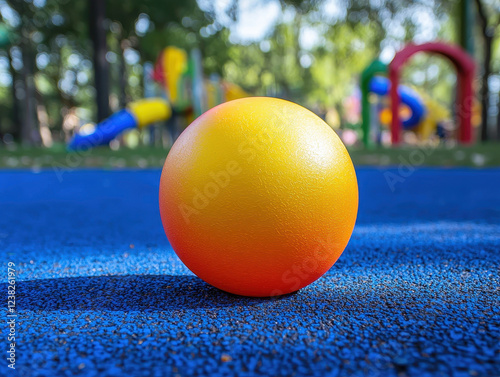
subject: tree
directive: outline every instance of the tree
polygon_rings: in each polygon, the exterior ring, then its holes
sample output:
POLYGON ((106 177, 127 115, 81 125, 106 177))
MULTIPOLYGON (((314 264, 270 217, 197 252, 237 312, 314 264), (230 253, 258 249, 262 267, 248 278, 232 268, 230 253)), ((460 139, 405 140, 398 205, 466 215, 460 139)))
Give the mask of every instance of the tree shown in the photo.
POLYGON ((106 58, 107 50, 105 21, 106 5, 106 1, 102 0, 89 0, 89 22, 90 36, 92 40, 93 48, 94 76, 94 80, 96 92, 97 114, 97 120, 101 121, 109 116, 109 67, 106 58))
POLYGON ((482 109, 481 114, 482 121, 481 134, 481 140, 486 142, 489 138, 488 121, 488 111, 490 104, 490 100, 489 79, 491 74, 492 54, 492 50, 495 26, 500 22, 500 18, 499 16, 495 22, 490 22, 488 14, 491 13, 483 2, 485 0, 475 0, 476 3, 481 30, 481 34, 484 42, 484 49, 482 63, 482 81, 480 95, 482 109))
POLYGON ((21 113, 19 129, 19 133, 23 142, 29 145, 39 145, 41 141, 36 114, 35 88, 34 77, 35 73, 33 35, 36 29, 33 8, 25 2, 8 3, 17 13, 21 19, 19 26, 15 29, 15 33, 19 36, 19 41, 18 46, 21 53, 22 60, 21 77, 23 87, 21 92, 16 92, 16 97, 22 96, 21 107, 21 113))
MULTIPOLYGON (((500 71, 500 25, 497 25, 496 32, 497 37, 495 43, 495 59, 494 57, 493 62, 495 65, 495 72, 499 73, 500 71)), ((500 141, 500 89, 498 92, 498 98, 499 100, 497 104, 497 113, 496 128, 497 134, 496 132, 497 140, 500 141)))

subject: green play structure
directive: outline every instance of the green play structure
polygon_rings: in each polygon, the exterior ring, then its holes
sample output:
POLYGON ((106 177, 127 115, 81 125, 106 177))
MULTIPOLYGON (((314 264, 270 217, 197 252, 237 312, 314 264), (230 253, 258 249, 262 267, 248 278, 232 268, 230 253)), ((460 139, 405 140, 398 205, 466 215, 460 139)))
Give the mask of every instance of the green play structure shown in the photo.
POLYGON ((372 78, 377 74, 387 74, 387 65, 378 60, 374 60, 373 62, 364 69, 361 75, 361 82, 362 104, 362 122, 363 140, 363 144, 367 147, 371 146, 370 124, 371 124, 370 114, 369 91, 369 85, 372 78))

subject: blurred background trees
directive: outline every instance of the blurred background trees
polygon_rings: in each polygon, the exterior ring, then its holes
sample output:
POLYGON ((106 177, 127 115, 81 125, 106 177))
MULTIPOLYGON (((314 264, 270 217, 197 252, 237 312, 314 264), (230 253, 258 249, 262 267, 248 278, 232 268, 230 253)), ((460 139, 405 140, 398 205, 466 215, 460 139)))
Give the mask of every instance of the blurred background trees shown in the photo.
MULTIPOLYGON (((333 108, 341 125, 346 122, 342 108, 347 98, 355 92, 360 71, 375 57, 388 63, 396 51, 411 40, 418 43, 438 39, 459 44, 462 28, 459 0, 423 0, 418 2, 407 0, 280 0, 230 0, 226 1, 192 0, 88 0, 82 1, 60 0, 0 0, 0 21, 10 30, 11 45, 0 49, 0 136, 7 144, 14 140, 31 145, 51 145, 54 141, 63 141, 80 120, 97 121, 123 106, 129 101, 144 97, 144 63, 155 61, 161 50, 169 44, 186 49, 199 48, 202 54, 205 75, 216 74, 239 85, 254 95, 273 95, 296 101, 322 114, 333 108)), ((483 139, 500 136, 499 98, 500 94, 500 3, 496 0, 465 0, 472 9, 474 55, 478 64, 477 90, 483 105, 483 139)), ((406 83, 425 88, 429 94, 447 103, 453 103, 455 73, 446 61, 427 56, 416 56, 405 70, 403 77, 406 83)))

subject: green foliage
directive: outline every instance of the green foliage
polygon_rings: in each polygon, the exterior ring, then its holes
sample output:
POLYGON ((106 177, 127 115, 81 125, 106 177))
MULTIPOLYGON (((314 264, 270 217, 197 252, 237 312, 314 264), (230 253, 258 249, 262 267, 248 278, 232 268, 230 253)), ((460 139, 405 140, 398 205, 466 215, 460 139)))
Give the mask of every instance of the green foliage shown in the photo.
MULTIPOLYGON (((188 50, 198 48, 202 52, 205 75, 216 73, 226 80, 238 84, 253 95, 275 95, 299 102, 311 108, 341 108, 345 98, 351 94, 358 83, 358 75, 370 61, 389 49, 397 50, 403 43, 432 34, 422 28, 422 18, 430 17, 435 37, 456 42, 458 0, 432 0, 421 2, 406 0, 346 0, 328 3, 324 0, 256 0, 255 7, 274 1, 281 6, 282 15, 262 40, 238 44, 231 36, 243 7, 238 0, 226 2, 224 18, 216 6, 216 1, 202 0, 106 0, 107 20, 106 25, 111 78, 111 92, 114 109, 120 105, 116 99, 136 100, 143 96, 143 63, 154 62, 164 46, 172 45, 188 50), (325 10, 332 5, 337 9, 332 13, 325 10), (304 36, 315 35, 311 41, 304 36)), ((88 1, 54 0, 37 1, 25 0, 0 0, 0 18, 18 37, 11 50, 0 52, 0 59, 9 64, 0 74, 12 78, 0 82, 0 132, 13 132, 19 125, 14 123, 12 113, 14 102, 11 87, 13 79, 21 84, 24 74, 23 67, 31 65, 38 94, 37 102, 45 107, 49 117, 49 125, 56 132, 61 130, 63 115, 68 108, 77 107, 92 113, 94 102, 92 55, 88 24, 88 1), (9 5, 19 22, 2 19, 2 8, 9 5)), ((434 58, 416 56, 402 74, 405 82, 421 87, 439 101, 451 103, 453 96, 453 68, 447 63, 434 58)), ((496 36, 493 46, 493 72, 500 72, 500 26, 494 25, 496 36)), ((495 9, 494 0, 484 0, 490 9, 495 9)))

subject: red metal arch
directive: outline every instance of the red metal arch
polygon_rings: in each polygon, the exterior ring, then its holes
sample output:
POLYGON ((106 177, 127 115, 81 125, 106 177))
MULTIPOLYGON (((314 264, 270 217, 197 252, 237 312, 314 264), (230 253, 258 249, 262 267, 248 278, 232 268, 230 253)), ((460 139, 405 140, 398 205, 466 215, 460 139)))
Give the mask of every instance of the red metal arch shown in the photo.
MULTIPOLYGON (((459 141, 466 144, 471 143, 472 139, 471 114, 473 99, 473 83, 475 67, 475 63, 471 56, 459 47, 444 43, 436 42, 432 42, 418 45, 410 44, 396 54, 389 66, 389 77, 391 81, 391 87, 390 91, 391 99, 391 108, 393 114, 398 114, 400 99, 397 91, 401 69, 407 60, 416 53, 421 52, 425 52, 439 54, 449 59, 455 65, 457 72, 457 103, 456 112, 459 123, 459 141)), ((399 144, 401 137, 401 129, 400 118, 397 116, 393 116, 391 126, 392 144, 399 144)))

